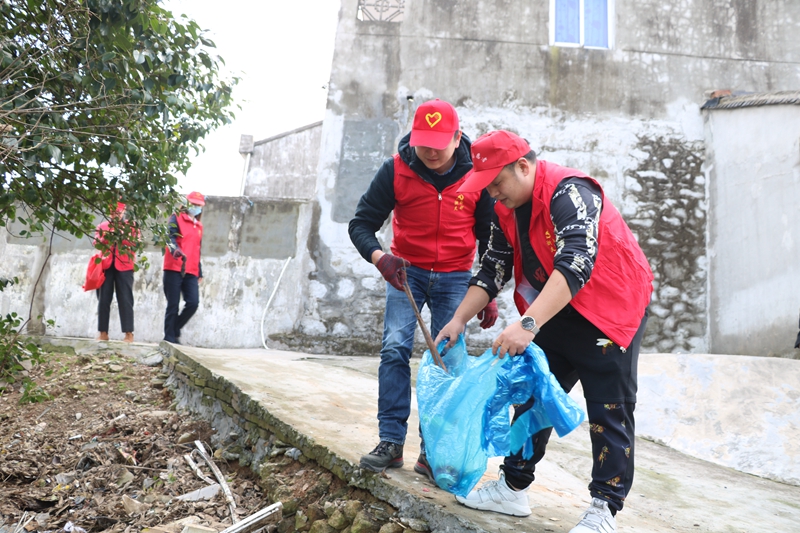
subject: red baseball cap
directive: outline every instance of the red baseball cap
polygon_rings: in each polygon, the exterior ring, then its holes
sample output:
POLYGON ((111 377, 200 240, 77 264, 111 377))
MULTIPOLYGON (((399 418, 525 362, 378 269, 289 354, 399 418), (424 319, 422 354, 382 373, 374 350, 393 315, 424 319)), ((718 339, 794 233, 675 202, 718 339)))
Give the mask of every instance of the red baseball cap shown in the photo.
POLYGON ((504 166, 515 162, 532 151, 528 143, 516 134, 503 130, 496 130, 483 135, 473 142, 471 146, 471 151, 473 166, 473 172, 459 188, 457 192, 469 192, 480 191, 492 182, 498 175, 504 166))
POLYGON ((409 145, 413 147, 418 146, 427 147, 439 150, 444 149, 453 138, 455 132, 459 130, 459 122, 457 113, 454 107, 447 102, 436 99, 425 102, 416 109, 409 145))
POLYGON ((186 196, 187 199, 191 204, 199 206, 205 206, 205 196, 197 191, 193 191, 186 196))

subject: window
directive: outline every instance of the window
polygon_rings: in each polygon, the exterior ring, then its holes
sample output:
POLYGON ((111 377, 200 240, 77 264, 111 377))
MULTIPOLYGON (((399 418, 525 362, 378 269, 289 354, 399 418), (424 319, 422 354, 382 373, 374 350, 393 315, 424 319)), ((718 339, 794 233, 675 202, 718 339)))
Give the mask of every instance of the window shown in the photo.
POLYGON ((550 9, 550 41, 552 45, 607 49, 613 46, 613 25, 614 0, 551 0, 550 9))

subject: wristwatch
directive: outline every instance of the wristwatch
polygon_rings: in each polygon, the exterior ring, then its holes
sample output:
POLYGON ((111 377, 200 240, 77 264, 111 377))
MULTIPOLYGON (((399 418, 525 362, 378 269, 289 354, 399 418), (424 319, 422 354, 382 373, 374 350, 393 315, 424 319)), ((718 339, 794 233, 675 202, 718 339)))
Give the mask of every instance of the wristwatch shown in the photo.
POLYGON ((520 320, 521 325, 524 330, 531 332, 535 335, 539 334, 540 330, 537 326, 534 318, 527 315, 523 315, 520 320))

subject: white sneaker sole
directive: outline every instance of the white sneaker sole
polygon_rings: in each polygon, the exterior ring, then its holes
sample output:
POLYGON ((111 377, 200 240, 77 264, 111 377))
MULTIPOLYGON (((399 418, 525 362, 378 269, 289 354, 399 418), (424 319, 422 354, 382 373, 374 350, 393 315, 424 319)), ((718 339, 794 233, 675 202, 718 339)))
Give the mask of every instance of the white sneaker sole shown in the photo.
POLYGON ((517 517, 525 517, 530 515, 532 511, 529 506, 523 506, 518 504, 514 504, 510 502, 506 502, 499 504, 493 501, 480 502, 472 502, 460 496, 456 496, 456 500, 463 505, 469 508, 484 511, 490 511, 517 517))

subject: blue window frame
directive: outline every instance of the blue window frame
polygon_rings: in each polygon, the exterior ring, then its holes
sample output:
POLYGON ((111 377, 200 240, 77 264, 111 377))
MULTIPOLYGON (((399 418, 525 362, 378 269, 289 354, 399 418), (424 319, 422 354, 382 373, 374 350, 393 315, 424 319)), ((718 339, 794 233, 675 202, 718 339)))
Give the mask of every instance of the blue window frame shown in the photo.
POLYGON ((551 0, 550 27, 550 41, 552 45, 612 49, 613 37, 613 29, 611 23, 613 19, 614 0, 551 0))

